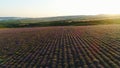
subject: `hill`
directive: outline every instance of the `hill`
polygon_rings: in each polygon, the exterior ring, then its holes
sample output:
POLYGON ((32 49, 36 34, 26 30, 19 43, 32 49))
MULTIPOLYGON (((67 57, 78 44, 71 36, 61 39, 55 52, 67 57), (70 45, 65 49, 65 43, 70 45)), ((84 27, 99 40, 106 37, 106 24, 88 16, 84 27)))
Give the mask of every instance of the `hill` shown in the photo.
POLYGON ((118 15, 81 15, 79 16, 64 16, 54 17, 38 18, 28 18, 12 17, 0 17, 0 27, 3 28, 9 28, 24 27, 34 27, 49 26, 76 26, 87 25, 91 25, 106 24, 119 24, 120 20, 120 16, 118 15))
POLYGON ((0 21, 5 20, 13 20, 24 19, 21 17, 0 17, 0 21))

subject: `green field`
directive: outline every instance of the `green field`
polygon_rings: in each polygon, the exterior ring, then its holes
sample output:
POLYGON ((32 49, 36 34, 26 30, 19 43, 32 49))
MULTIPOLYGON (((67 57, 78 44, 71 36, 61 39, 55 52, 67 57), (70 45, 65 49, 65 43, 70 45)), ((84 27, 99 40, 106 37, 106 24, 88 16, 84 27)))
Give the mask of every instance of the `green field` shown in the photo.
POLYGON ((14 20, 10 20, 0 21, 0 28, 12 28, 27 27, 37 27, 52 26, 81 26, 96 25, 111 24, 120 24, 120 18, 115 18, 111 19, 92 19, 88 20, 90 19, 86 20, 80 20, 78 19, 77 21, 76 19, 74 20, 75 19, 71 20, 67 19, 69 20, 64 20, 50 21, 40 21, 38 18, 36 22, 36 19, 34 20, 35 19, 31 20, 33 19, 28 19, 14 20))

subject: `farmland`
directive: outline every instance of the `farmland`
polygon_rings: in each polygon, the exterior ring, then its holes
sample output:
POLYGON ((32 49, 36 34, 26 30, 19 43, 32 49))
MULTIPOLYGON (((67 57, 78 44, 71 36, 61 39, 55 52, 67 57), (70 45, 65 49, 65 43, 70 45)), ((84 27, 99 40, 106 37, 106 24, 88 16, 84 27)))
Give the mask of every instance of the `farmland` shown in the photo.
POLYGON ((82 26, 60 26, 42 27, 22 28, 1 28, 0 31, 0 68, 44 68, 42 67, 47 68, 120 68, 120 25, 114 24, 115 25, 110 24, 112 25, 102 25, 82 26))
POLYGON ((65 16, 61 17, 57 17, 43 18, 32 18, 28 19, 30 18, 27 18, 23 19, 25 18, 21 19, 16 19, 10 20, 12 19, 8 20, 10 19, 6 20, 1 20, 0 23, 0 28, 16 28, 31 27, 41 27, 56 26, 83 26, 96 25, 111 24, 120 24, 120 16, 116 17, 108 17, 102 16, 102 17, 98 15, 99 16, 94 15, 96 16, 69 16, 71 17, 67 16, 67 17, 65 16))

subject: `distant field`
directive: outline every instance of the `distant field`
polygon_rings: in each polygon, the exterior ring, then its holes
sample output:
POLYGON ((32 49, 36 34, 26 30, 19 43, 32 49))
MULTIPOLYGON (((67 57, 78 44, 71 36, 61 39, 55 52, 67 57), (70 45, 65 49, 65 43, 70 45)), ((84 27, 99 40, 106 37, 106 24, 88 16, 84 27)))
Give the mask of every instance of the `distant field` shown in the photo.
POLYGON ((120 68, 120 25, 96 25, 92 26, 66 26, 50 27, 46 27, 26 28, 18 28, 4 29, 0 29, 0 67, 3 68, 38 68, 42 67, 51 68, 79 68, 120 68))
POLYGON ((43 27, 48 26, 46 27, 51 26, 82 26, 97 25, 101 25, 106 24, 104 25, 109 24, 120 24, 120 18, 115 18, 111 19, 95 19, 81 20, 77 19, 79 20, 73 20, 75 19, 71 20, 65 20, 51 21, 47 21, 43 22, 39 21, 39 18, 38 21, 29 19, 27 20, 21 20, 23 19, 19 20, 10 20, 0 21, 0 28, 14 28, 29 27, 43 27))

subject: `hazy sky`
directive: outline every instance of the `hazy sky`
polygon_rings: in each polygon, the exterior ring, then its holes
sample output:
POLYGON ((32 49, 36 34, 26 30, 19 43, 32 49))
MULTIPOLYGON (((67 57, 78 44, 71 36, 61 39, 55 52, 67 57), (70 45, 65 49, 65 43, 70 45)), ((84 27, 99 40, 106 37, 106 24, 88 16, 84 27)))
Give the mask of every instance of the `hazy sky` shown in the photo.
POLYGON ((120 14, 120 0, 0 0, 0 17, 3 16, 8 16, 25 17, 42 17, 55 16, 72 15, 85 15, 102 14, 120 14))

